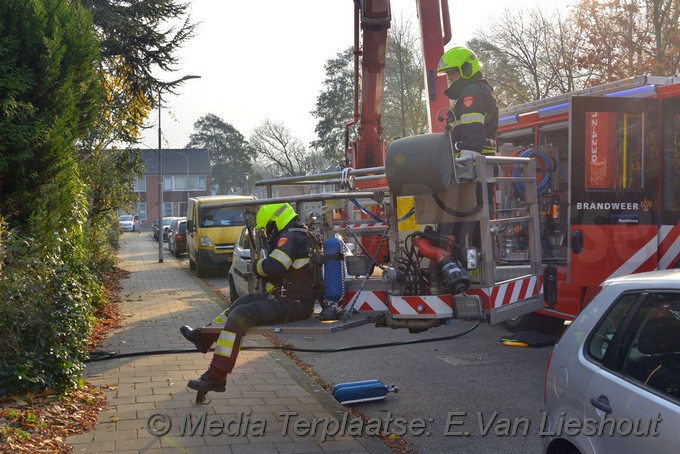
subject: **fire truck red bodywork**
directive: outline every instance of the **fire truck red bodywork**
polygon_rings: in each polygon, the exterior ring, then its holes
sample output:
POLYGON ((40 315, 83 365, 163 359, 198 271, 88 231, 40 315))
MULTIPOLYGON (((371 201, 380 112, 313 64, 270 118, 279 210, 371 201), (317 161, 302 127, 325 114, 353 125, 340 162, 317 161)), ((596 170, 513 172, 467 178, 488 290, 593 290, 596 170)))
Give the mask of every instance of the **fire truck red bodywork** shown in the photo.
MULTIPOLYGON (((559 200, 561 216, 553 223, 542 213, 541 225, 544 238, 543 263, 557 269, 557 300, 541 313, 567 319, 576 316, 597 292, 601 283, 610 277, 680 266, 680 183, 677 178, 680 159, 680 78, 642 76, 502 110, 499 129, 500 149, 507 153, 526 148, 549 156, 549 187, 568 197, 559 200)), ((548 206, 547 194, 539 194, 548 206)))

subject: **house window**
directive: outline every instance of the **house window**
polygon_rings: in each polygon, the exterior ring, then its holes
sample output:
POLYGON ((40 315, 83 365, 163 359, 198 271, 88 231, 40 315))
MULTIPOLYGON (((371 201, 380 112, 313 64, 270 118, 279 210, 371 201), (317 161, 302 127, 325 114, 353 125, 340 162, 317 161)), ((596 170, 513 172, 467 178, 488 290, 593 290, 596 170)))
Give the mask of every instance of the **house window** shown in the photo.
POLYGON ((134 191, 137 192, 146 192, 146 178, 144 175, 141 179, 137 177, 135 177, 134 182, 134 191))
POLYGON ((178 205, 179 216, 182 217, 186 217, 187 215, 187 207, 188 203, 186 202, 179 202, 178 205))
POLYGON ((196 191, 206 191, 206 178, 203 174, 203 176, 193 175, 189 175, 189 190, 196 191))
POLYGON ((173 203, 171 202, 164 202, 163 205, 163 217, 173 217, 173 203))
POLYGON ((171 176, 164 176, 163 179, 163 191, 173 191, 173 177, 171 176))
POLYGON ((138 203, 137 206, 137 212, 140 218, 140 220, 147 220, 147 210, 146 203, 138 203))
POLYGON ((176 191, 186 191, 187 189, 186 184, 187 180, 187 176, 175 176, 174 179, 174 185, 173 190, 176 191))

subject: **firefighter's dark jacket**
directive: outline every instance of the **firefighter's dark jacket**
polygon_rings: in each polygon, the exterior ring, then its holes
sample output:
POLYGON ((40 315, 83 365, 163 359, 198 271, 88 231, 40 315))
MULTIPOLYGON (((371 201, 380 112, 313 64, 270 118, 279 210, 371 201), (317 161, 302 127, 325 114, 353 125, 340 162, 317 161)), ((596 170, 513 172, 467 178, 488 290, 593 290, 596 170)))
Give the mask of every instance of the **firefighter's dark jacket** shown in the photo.
POLYGON ((278 301, 300 301, 313 304, 316 297, 316 292, 314 286, 314 274, 311 265, 307 229, 305 225, 294 219, 282 230, 269 239, 269 252, 267 256, 256 263, 256 272, 267 281, 266 291, 275 296, 278 301))
POLYGON ((498 124, 498 108, 496 100, 493 94, 493 89, 483 77, 481 71, 469 79, 460 79, 452 83, 445 93, 450 99, 455 101, 453 112, 449 112, 447 122, 451 129, 452 144, 458 144, 457 150, 470 150, 486 154, 495 154, 495 141, 498 124))

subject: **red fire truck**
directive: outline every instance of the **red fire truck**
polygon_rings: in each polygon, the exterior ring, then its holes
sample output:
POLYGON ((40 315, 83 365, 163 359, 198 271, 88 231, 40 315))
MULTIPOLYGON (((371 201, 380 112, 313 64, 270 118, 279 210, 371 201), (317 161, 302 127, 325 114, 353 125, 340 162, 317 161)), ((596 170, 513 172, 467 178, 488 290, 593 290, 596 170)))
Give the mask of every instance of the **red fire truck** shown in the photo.
MULTIPOLYGON (((603 281, 610 277, 652 270, 680 267, 680 78, 640 76, 501 110, 499 125, 500 155, 530 157, 536 159, 540 218, 542 262, 550 279, 544 281, 545 306, 537 313, 507 321, 512 330, 559 325, 561 319, 572 319, 589 303, 603 281)), ((521 187, 510 187, 509 192, 496 194, 502 198, 522 198, 521 187)))
MULTIPOLYGON (((447 0, 422 0, 417 3, 421 28, 430 123, 435 132, 396 140, 386 147, 381 124, 381 101, 387 34, 391 19, 390 3, 384 0, 355 0, 355 118, 347 125, 348 165, 342 172, 260 181, 255 185, 267 187, 267 197, 258 199, 258 203, 288 202, 293 204, 302 218, 326 240, 338 235, 357 246, 353 254, 344 256, 338 292, 326 292, 326 303, 337 303, 348 315, 357 312, 374 315, 380 325, 420 331, 442 324, 453 318, 486 318, 496 323, 542 308, 542 272, 540 255, 538 199, 536 195, 535 160, 520 156, 484 157, 475 153, 458 157, 453 154, 449 136, 438 117, 449 108, 445 78, 437 76, 437 65, 450 34, 447 0), (273 198, 275 185, 319 184, 335 192, 280 198, 273 198), (507 200, 492 206, 493 184, 501 189, 515 185, 523 189, 523 200, 507 200), (512 170, 506 175, 495 177, 494 166, 504 166, 512 170), (512 241, 518 243, 509 251, 498 246, 512 241), (350 141, 350 128, 356 125, 355 133, 350 141), (373 273, 379 266, 383 273, 373 273)), ((336 279, 325 281, 327 290, 336 279)))
MULTIPOLYGON (((505 322, 511 329, 554 328, 578 314, 608 276, 676 266, 680 255, 680 168, 680 79, 641 77, 502 110, 500 121, 500 149, 496 158, 467 153, 457 158, 437 116, 448 107, 444 78, 436 77, 437 62, 450 35, 446 0, 422 0, 418 1, 425 58, 425 75, 432 129, 437 132, 399 139, 385 146, 380 117, 387 30, 392 19, 388 0, 355 0, 355 58, 356 80, 354 120, 347 125, 348 166, 340 172, 260 181, 257 186, 267 186, 267 196, 249 208, 251 212, 262 203, 292 202, 301 217, 324 241, 340 236, 356 245, 354 252, 341 251, 341 262, 326 283, 325 303, 344 308, 343 327, 354 312, 367 314, 380 325, 422 331, 456 318, 485 318, 492 323, 505 322), (292 197, 273 197, 275 185, 316 184, 318 192, 292 197), (350 141, 350 128, 356 125, 356 135, 350 141)), ((324 262, 324 273, 332 267, 324 262)))

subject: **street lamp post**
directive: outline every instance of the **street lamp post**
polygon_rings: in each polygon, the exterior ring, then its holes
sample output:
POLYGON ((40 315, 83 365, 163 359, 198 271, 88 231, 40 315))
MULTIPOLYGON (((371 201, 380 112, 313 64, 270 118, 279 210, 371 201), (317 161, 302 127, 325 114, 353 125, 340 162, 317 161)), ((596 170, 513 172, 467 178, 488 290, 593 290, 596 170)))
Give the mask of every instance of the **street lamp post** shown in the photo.
POLYGON ((163 181, 162 162, 161 119, 162 89, 166 86, 174 85, 187 80, 200 78, 202 76, 194 75, 187 75, 178 80, 163 84, 158 90, 158 142, 159 164, 158 198, 159 215, 158 218, 159 226, 158 224, 159 232, 158 236, 159 246, 159 263, 163 263, 163 213, 164 209, 163 204, 163 181))

